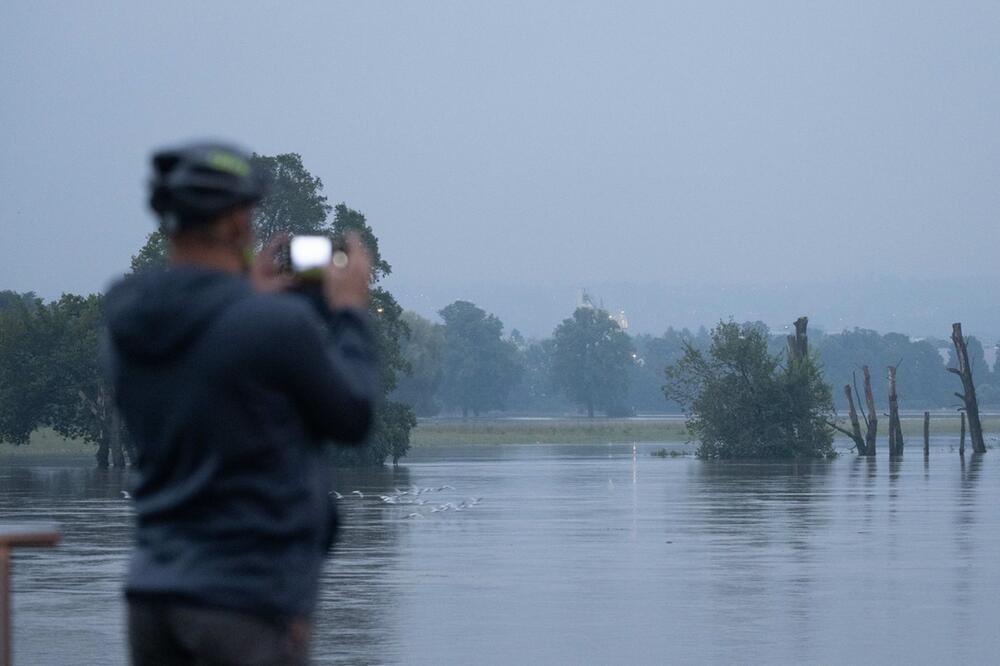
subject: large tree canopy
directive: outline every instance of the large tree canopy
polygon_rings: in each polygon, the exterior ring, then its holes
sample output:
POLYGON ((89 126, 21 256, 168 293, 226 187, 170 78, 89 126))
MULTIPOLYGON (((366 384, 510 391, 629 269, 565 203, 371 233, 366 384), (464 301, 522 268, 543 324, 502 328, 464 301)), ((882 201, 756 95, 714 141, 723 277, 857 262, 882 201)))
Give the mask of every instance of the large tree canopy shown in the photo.
POLYGON ((444 350, 442 358, 444 391, 442 397, 446 404, 461 410, 464 417, 470 412, 477 415, 483 412, 504 407, 509 393, 520 377, 520 367, 517 362, 517 351, 512 342, 503 338, 503 324, 497 317, 466 301, 456 301, 438 312, 444 321, 444 350))
POLYGON ((264 244, 277 233, 287 233, 292 235, 329 233, 327 219, 331 209, 323 192, 323 184, 320 178, 312 175, 304 166, 300 155, 296 153, 285 153, 274 156, 254 155, 252 159, 253 166, 265 174, 268 181, 268 194, 254 210, 254 224, 259 243, 264 244))
POLYGON ((628 369, 633 360, 633 347, 630 339, 606 311, 591 307, 578 307, 571 318, 564 319, 555 330, 552 352, 552 382, 563 391, 571 401, 585 409, 589 417, 593 417, 596 409, 610 415, 620 415, 626 412, 625 401, 628 390, 628 369))
POLYGON ((95 295, 85 297, 68 294, 49 304, 24 300, 0 312, 0 406, 0 439, 17 444, 27 443, 31 433, 40 426, 49 426, 65 437, 81 439, 98 445, 98 463, 107 466, 109 452, 114 452, 116 465, 123 465, 120 426, 112 411, 110 391, 103 374, 99 341, 102 318, 102 297, 95 295))
MULTIPOLYGON (((96 367, 100 298, 65 297, 29 317, 23 313, 32 311, 31 300, 17 295, 0 298, 2 308, 19 314, 0 320, 5 342, 0 342, 0 377, 18 375, 20 382, 0 385, 0 404, 18 404, 25 408, 0 410, 0 438, 22 443, 39 424, 50 424, 63 434, 103 442, 108 438, 108 424, 97 421, 109 419, 107 392, 99 382, 96 367), (56 372, 37 370, 44 363, 56 372)), ((374 285, 393 270, 379 251, 378 239, 363 214, 341 203, 332 208, 323 193, 323 182, 309 172, 295 152, 273 156, 253 155, 255 166, 265 172, 271 184, 268 194, 255 210, 253 220, 259 243, 265 243, 277 233, 339 236, 356 231, 372 256, 372 283, 371 312, 379 358, 379 375, 385 396, 394 389, 400 375, 410 370, 399 345, 409 332, 399 305, 388 290, 374 285)), ((396 462, 409 448, 409 432, 417 423, 410 406, 385 400, 377 412, 371 440, 362 447, 338 449, 337 454, 345 463, 380 464, 390 455, 396 462)), ((131 269, 135 273, 166 265, 166 238, 155 230, 132 260, 131 269)))
POLYGON ((402 403, 410 405, 418 416, 434 416, 440 412, 441 406, 437 395, 443 376, 442 360, 445 341, 443 326, 432 322, 412 312, 404 312, 402 318, 409 332, 402 341, 402 353, 410 368, 410 373, 400 377, 392 398, 402 403))

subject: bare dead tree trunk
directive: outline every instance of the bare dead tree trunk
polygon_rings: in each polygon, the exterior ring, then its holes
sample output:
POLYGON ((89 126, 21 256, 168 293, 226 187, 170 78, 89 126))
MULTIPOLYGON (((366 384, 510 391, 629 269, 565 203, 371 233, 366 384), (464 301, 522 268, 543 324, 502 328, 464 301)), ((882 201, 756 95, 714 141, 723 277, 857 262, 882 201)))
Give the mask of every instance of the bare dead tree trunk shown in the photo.
POLYGON ((924 447, 923 449, 925 458, 929 457, 929 438, 930 414, 927 410, 924 413, 924 426, 923 430, 924 440, 924 447))
POLYGON ((966 413, 968 417, 969 432, 973 453, 985 453, 986 449, 983 436, 980 416, 971 366, 968 356, 966 341, 962 334, 961 323, 953 323, 952 340, 955 347, 958 364, 958 368, 948 368, 948 371, 959 376, 962 382, 964 393, 955 393, 964 403, 966 413))
POLYGON ((98 467, 106 470, 109 466, 109 448, 107 439, 102 432, 102 435, 98 443, 98 448, 95 457, 98 467))
POLYGON ((849 416, 851 423, 851 438, 855 443, 858 455, 867 455, 867 447, 864 438, 862 437, 860 423, 854 401, 851 386, 845 384, 844 391, 848 404, 849 416))
POLYGON ((899 415, 898 398, 896 387, 896 366, 888 366, 889 388, 889 456, 893 457, 902 455, 904 446, 899 415))
POLYGON ((855 447, 859 455, 865 455, 866 447, 865 441, 861 435, 860 424, 851 391, 851 385, 844 385, 844 392, 848 402, 849 412, 849 416, 852 428, 848 430, 835 422, 827 420, 826 422, 828 426, 850 438, 855 443, 855 447))
POLYGON ((965 451, 966 427, 966 416, 964 410, 960 414, 960 443, 959 452, 961 457, 964 457, 965 451))
POLYGON ((866 455, 871 456, 876 456, 876 443, 878 427, 878 420, 874 397, 871 384, 871 377, 869 367, 866 365, 862 367, 865 397, 868 412, 866 418, 866 455))

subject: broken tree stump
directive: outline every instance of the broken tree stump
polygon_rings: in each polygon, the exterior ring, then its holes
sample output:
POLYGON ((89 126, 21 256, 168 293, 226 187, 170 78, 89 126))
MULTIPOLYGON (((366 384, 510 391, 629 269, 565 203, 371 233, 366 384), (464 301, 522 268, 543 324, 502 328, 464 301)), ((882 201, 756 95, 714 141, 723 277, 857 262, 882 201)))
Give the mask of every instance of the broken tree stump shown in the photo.
POLYGON ((948 368, 948 371, 959 376, 962 382, 964 393, 954 393, 957 397, 963 401, 968 419, 969 432, 973 453, 985 453, 987 449, 985 445, 975 387, 965 339, 962 333, 961 322, 953 323, 952 339, 956 352, 956 358, 958 362, 958 368, 948 368))
POLYGON ((797 361, 808 357, 808 337, 807 335, 808 317, 800 317, 794 322, 795 334, 787 336, 787 341, 790 361, 797 361))
POLYGON ((878 426, 878 421, 876 408, 871 383, 871 377, 869 367, 865 364, 862 368, 865 397, 865 401, 867 406, 866 425, 866 434, 865 438, 866 446, 866 455, 871 456, 876 456, 876 442, 878 426))
POLYGON ((852 430, 851 438, 855 443, 859 455, 867 455, 866 443, 861 433, 860 423, 854 401, 851 386, 845 385, 844 390, 845 396, 848 402, 849 414, 852 430))
POLYGON ((889 390, 889 457, 902 456, 904 445, 899 415, 898 400, 896 385, 896 366, 888 366, 889 390))

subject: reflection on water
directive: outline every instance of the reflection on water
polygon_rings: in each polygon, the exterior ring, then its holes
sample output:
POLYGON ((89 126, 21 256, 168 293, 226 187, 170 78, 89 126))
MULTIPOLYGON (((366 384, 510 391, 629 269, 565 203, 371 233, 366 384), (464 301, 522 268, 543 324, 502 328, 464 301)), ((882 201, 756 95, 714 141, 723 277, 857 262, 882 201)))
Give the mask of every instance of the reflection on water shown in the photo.
MULTIPOLYGON (((333 487, 343 494, 341 539, 323 577, 315 640, 316 663, 989 663, 1000 646, 995 630, 1000 608, 1000 566, 1000 457, 959 457, 935 448, 928 462, 916 455, 896 461, 851 458, 807 464, 734 464, 651 458, 643 448, 633 460, 631 446, 518 447, 422 450, 402 469, 336 473, 333 487), (405 505, 387 506, 376 497, 414 486, 435 488, 405 505), (484 497, 482 503, 462 511, 432 509, 471 497, 484 497)), ((16 654, 22 664, 124 663, 119 587, 128 545, 132 509, 119 493, 129 485, 127 475, 89 469, 89 461, 0 459, 0 519, 43 519, 61 522, 67 537, 58 550, 20 552, 15 564, 16 654)))

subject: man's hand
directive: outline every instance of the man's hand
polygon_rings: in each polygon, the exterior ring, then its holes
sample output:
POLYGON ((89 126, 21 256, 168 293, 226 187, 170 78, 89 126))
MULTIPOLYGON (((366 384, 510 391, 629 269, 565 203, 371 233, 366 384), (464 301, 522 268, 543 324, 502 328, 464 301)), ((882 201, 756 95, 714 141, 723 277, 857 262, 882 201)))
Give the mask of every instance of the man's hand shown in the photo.
POLYGON ((282 246, 288 244, 288 236, 284 234, 276 234, 255 258, 250 269, 249 277, 254 289, 260 293, 274 293, 287 290, 292 284, 294 279, 291 275, 282 273, 277 260, 277 256, 282 246))
POLYGON ((369 300, 369 283, 371 276, 371 266, 370 257, 367 250, 356 233, 350 233, 345 237, 346 253, 349 259, 345 267, 337 267, 332 263, 325 269, 323 283, 323 293, 328 305, 332 309, 356 308, 363 309, 367 308, 369 300))

